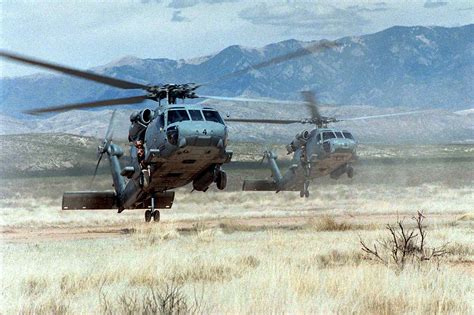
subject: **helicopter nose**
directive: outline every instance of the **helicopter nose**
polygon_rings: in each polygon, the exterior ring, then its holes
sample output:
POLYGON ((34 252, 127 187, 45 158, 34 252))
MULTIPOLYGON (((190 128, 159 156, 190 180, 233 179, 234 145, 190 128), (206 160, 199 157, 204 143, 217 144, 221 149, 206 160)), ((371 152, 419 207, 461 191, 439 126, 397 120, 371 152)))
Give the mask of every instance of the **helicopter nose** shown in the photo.
POLYGON ((186 146, 209 146, 224 147, 225 140, 226 136, 226 130, 224 125, 219 123, 213 122, 202 122, 198 123, 194 122, 193 124, 183 124, 179 126, 179 136, 178 145, 182 148, 186 146))
POLYGON ((338 153, 353 152, 355 149, 356 145, 354 141, 349 139, 334 138, 327 142, 329 144, 324 147, 324 148, 326 152, 331 153, 338 153))

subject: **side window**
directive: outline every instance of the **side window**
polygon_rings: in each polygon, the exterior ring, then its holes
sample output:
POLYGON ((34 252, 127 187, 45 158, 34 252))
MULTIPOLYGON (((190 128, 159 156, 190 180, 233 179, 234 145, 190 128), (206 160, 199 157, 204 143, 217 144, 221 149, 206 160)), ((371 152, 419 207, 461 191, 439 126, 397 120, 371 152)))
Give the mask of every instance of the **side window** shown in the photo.
POLYGON ((320 142, 321 140, 321 135, 319 132, 316 137, 316 142, 320 142))
POLYGON ((336 137, 333 132, 325 131, 327 132, 323 132, 323 140, 325 141, 333 138, 337 138, 336 137))
POLYGON ((335 132, 337 138, 344 138, 342 133, 338 131, 335 132))
POLYGON ((222 119, 217 111, 205 110, 203 110, 203 113, 206 121, 211 121, 219 123, 224 124, 222 119))
POLYGON ((189 114, 190 114, 192 120, 195 121, 201 121, 205 119, 203 117, 200 110, 189 110, 189 114))
POLYGON ((347 132, 343 132, 345 138, 346 138, 354 140, 354 138, 351 133, 347 132))
POLYGON ((169 110, 168 113, 168 125, 173 123, 182 121, 186 120, 190 120, 186 110, 169 110))

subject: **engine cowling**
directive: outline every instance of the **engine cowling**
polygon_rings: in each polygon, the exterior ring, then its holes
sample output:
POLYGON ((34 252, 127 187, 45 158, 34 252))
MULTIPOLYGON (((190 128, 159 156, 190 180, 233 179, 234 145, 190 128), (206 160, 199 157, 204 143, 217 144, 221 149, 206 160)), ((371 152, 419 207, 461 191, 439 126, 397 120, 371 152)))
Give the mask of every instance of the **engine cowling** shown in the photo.
POLYGON ((131 125, 129 129, 129 141, 135 141, 141 138, 148 125, 153 119, 153 111, 149 109, 145 109, 133 112, 130 117, 131 125))
POLYGON ((290 154, 294 152, 299 148, 305 145, 308 140, 310 135, 309 131, 305 130, 300 133, 296 134, 295 138, 294 139, 290 144, 286 146, 289 155, 290 154))

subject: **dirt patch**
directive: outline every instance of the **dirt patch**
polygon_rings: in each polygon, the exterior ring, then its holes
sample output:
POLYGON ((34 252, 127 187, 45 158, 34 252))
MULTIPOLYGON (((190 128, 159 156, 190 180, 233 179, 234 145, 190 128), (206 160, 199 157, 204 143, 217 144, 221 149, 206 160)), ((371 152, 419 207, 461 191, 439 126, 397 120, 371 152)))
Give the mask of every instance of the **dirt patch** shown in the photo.
MULTIPOLYGON (((210 229, 213 228, 221 228, 224 232, 231 233, 234 231, 245 232, 251 232, 262 231, 271 229, 292 230, 304 230, 312 220, 327 218, 327 214, 322 215, 314 214, 309 215, 278 217, 268 217, 232 219, 188 220, 153 223, 136 223, 132 226, 118 225, 93 226, 89 227, 58 227, 36 228, 32 227, 8 228, 0 231, 0 241, 5 242, 26 243, 57 240, 70 240, 89 239, 113 237, 122 237, 130 235, 134 233, 138 227, 146 229, 151 228, 156 224, 174 228, 181 233, 185 234, 195 232, 198 224, 200 228, 210 229)), ((361 229, 366 224, 368 229, 372 229, 379 224, 382 229, 387 222, 395 222, 400 215, 396 214, 372 214, 344 214, 331 216, 332 220, 338 224, 357 224, 361 229)), ((449 220, 454 220, 458 214, 434 214, 430 216, 430 221, 449 220)))

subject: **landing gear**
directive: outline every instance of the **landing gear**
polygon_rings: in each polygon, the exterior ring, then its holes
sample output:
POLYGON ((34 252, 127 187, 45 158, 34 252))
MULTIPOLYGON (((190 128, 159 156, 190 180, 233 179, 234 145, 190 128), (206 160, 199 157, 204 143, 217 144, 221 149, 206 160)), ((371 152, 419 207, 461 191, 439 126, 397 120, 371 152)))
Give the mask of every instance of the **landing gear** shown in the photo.
POLYGON ((354 168, 353 170, 352 166, 348 166, 347 169, 347 175, 349 178, 353 178, 354 174, 354 168))
POLYGON ((309 181, 305 181, 304 184, 303 190, 300 191, 300 197, 303 198, 303 197, 308 198, 309 196, 309 181))
POLYGON ((146 210, 145 213, 145 222, 150 222, 152 218, 152 211, 150 210, 146 210))
POLYGON ((152 212, 153 221, 155 222, 159 222, 160 220, 160 211, 158 210, 154 210, 156 211, 152 212))
POLYGON ((217 188, 220 190, 221 190, 225 189, 227 182, 227 176, 225 171, 219 170, 217 173, 216 180, 215 180, 217 188))
POLYGON ((160 212, 159 210, 155 210, 155 197, 152 197, 151 200, 151 209, 145 211, 145 222, 150 222, 152 218, 154 222, 159 222, 160 220, 160 212))

